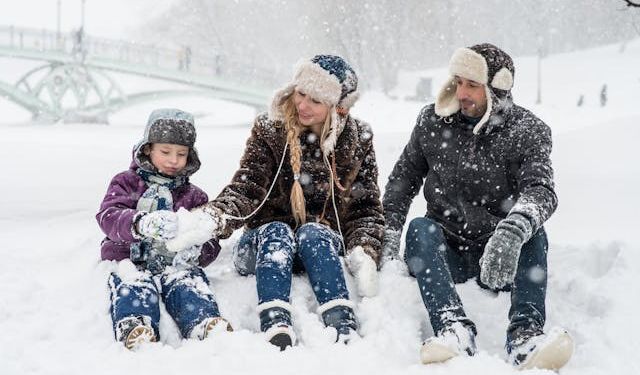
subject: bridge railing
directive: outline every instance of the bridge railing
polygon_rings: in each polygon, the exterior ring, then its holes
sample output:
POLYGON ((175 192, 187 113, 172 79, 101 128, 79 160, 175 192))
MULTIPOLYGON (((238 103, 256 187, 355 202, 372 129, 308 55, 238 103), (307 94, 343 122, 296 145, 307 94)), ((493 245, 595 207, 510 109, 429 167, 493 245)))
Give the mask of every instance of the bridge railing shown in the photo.
POLYGON ((274 74, 255 67, 243 61, 233 61, 217 51, 209 51, 206 56, 193 51, 187 46, 176 48, 111 39, 87 36, 80 30, 72 32, 60 33, 50 30, 10 26, 0 26, 0 46, 8 47, 12 49, 31 51, 58 53, 71 56, 79 61, 89 57, 165 69, 183 71, 206 76, 210 75, 231 78, 235 81, 257 83, 269 86, 273 84, 274 74))

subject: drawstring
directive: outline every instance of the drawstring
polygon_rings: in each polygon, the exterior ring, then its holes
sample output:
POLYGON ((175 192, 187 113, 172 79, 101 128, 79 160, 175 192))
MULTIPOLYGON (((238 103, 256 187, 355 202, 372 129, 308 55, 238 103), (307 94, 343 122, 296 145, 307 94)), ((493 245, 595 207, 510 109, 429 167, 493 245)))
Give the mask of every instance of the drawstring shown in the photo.
MULTIPOLYGON (((334 174, 334 170, 332 169, 327 156, 323 153, 323 158, 326 165, 329 169, 332 183, 330 185, 330 190, 331 198, 336 220, 337 226, 340 235, 340 239, 345 255, 347 250, 344 241, 344 237, 342 232, 341 227, 339 216, 335 199, 335 192, 334 185, 335 187, 334 180, 344 192, 345 189, 338 183, 334 174)), ((335 154, 334 156, 334 164, 335 162, 335 154)))
MULTIPOLYGON (((332 155, 333 163, 329 162, 327 155, 323 151, 323 159, 330 172, 331 181, 336 183, 330 183, 330 190, 331 198, 336 220, 338 231, 340 235, 340 240, 344 250, 346 253, 346 246, 344 242, 344 238, 341 227, 335 196, 335 191, 334 186, 336 186, 342 191, 346 190, 340 183, 338 179, 335 164, 335 155, 332 155)), ((288 145, 288 140, 287 140, 284 147, 282 157, 279 164, 278 169, 273 179, 272 183, 263 200, 257 208, 248 215, 243 217, 235 216, 224 213, 221 215, 226 219, 228 219, 244 221, 255 215, 267 201, 277 181, 277 179, 281 171, 286 156, 286 152, 288 145)))
POLYGON ((278 177, 283 165, 285 158, 288 145, 288 140, 287 140, 284 147, 282 157, 278 167, 277 171, 270 187, 263 200, 257 208, 252 212, 248 215, 244 217, 239 217, 231 215, 224 213, 221 215, 226 219, 230 219, 244 221, 256 214, 262 207, 266 202, 272 191, 276 183, 278 177))

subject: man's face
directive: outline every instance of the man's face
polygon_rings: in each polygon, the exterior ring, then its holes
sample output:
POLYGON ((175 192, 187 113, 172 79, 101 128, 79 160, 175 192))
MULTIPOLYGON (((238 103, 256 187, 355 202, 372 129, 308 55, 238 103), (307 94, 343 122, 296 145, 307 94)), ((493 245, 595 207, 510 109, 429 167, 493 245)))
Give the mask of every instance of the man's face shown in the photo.
POLYGON ((466 116, 477 118, 483 116, 487 108, 487 99, 484 85, 468 79, 457 76, 455 76, 456 88, 456 97, 460 104, 461 112, 466 116))

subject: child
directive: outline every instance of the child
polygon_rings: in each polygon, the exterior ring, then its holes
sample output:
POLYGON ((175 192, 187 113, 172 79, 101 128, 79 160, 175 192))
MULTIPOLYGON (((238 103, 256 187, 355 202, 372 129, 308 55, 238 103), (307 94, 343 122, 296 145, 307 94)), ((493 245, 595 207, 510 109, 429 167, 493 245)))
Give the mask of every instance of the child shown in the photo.
POLYGON ((134 149, 133 161, 127 171, 117 174, 111 181, 96 218, 106 236, 101 245, 101 259, 119 261, 119 271, 111 274, 109 281, 111 297, 111 314, 116 340, 123 342, 128 349, 135 349, 140 343, 159 340, 160 296, 165 304, 167 311, 175 321, 183 337, 204 339, 214 328, 231 331, 229 323, 220 316, 217 304, 208 284, 208 280, 202 269, 217 257, 221 246, 214 240, 176 252, 168 251, 165 242, 176 236, 178 229, 178 215, 173 211, 182 208, 187 210, 207 202, 209 197, 200 189, 189 183, 189 177, 198 170, 201 164, 194 146, 196 136, 192 114, 175 109, 158 109, 151 113, 142 139, 134 149))

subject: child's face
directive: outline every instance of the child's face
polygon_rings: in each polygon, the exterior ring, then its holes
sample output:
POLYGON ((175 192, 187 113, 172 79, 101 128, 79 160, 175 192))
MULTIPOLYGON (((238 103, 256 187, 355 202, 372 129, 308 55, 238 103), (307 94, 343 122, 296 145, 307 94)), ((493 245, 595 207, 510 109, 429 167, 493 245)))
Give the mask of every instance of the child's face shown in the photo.
POLYGON ((150 159, 153 165, 162 173, 169 176, 176 176, 186 165, 189 152, 189 147, 181 145, 162 143, 155 143, 150 146, 145 153, 150 156, 150 159))

